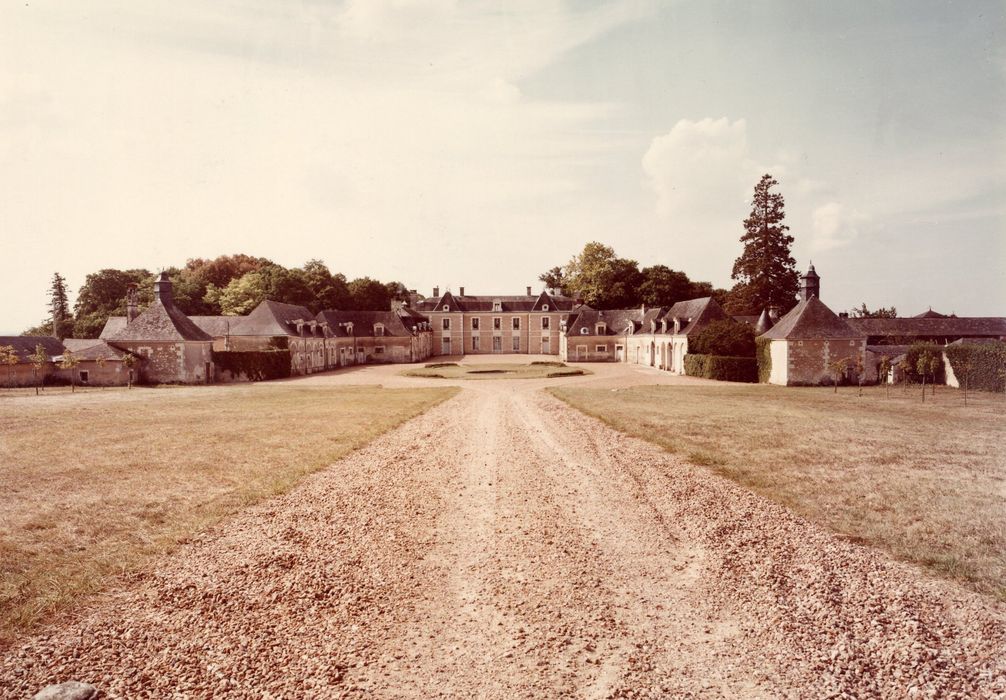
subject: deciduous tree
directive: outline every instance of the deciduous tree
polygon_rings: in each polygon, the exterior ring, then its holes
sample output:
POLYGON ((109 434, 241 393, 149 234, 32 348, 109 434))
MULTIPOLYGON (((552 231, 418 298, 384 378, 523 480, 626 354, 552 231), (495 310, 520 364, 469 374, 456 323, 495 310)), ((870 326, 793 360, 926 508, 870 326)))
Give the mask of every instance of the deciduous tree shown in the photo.
POLYGON ((880 307, 874 310, 870 310, 864 302, 860 307, 855 307, 849 310, 852 318, 897 318, 897 312, 894 306, 888 308, 884 307, 880 307))
POLYGON ((677 302, 704 295, 696 293, 696 286, 684 272, 676 271, 664 265, 656 265, 644 268, 640 272, 641 281, 638 290, 641 302, 649 306, 656 307, 670 306, 677 302))
POLYGON ((15 367, 19 359, 15 348, 11 345, 0 346, 0 365, 6 366, 7 370, 8 386, 13 388, 14 384, 13 376, 15 367))
POLYGON ((36 387, 36 395, 39 395, 39 387, 43 384, 45 375, 45 369, 49 361, 49 357, 44 348, 41 344, 37 344, 34 352, 29 357, 34 369, 37 380, 36 387))
POLYGON ((638 287, 641 281, 637 261, 617 257, 611 247, 595 241, 587 243, 581 253, 571 259, 564 269, 566 284, 571 292, 581 297, 587 305, 603 309, 632 307, 639 303, 638 287))
POLYGON ((566 283, 565 274, 562 267, 557 266, 551 268, 540 275, 538 279, 543 282, 546 288, 550 290, 552 294, 566 294, 565 283, 566 283))
POLYGON ((79 359, 69 350, 65 350, 59 365, 60 369, 69 370, 71 382, 71 393, 75 393, 75 381, 76 377, 74 369, 79 365, 79 359))
POLYGON ((387 285, 368 277, 353 279, 348 286, 352 301, 352 309, 357 310, 386 311, 390 310, 392 297, 387 285))

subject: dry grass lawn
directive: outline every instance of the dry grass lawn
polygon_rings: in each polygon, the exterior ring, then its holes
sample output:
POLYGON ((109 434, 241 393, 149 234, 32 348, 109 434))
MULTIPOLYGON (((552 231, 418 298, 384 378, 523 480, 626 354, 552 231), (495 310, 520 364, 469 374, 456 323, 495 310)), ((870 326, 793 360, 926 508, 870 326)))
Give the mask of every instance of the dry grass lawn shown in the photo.
POLYGON ((922 565, 944 577, 955 579, 977 590, 1006 600, 1006 402, 1002 394, 972 393, 965 408, 960 392, 942 386, 922 404, 918 387, 903 395, 899 389, 866 388, 860 399, 855 388, 841 388, 836 396, 831 389, 801 389, 751 385, 633 387, 614 391, 571 387, 549 389, 558 398, 626 433, 646 439, 728 477, 848 537, 886 549, 895 557, 922 565))
POLYGON ((493 363, 477 364, 431 363, 422 368, 411 369, 401 372, 405 376, 435 378, 481 380, 494 379, 523 379, 550 378, 568 376, 578 376, 591 373, 586 370, 567 366, 560 362, 538 362, 536 363, 493 363))
POLYGON ((73 603, 108 586, 115 577, 136 570, 151 556, 165 553, 187 537, 246 505, 288 489, 303 477, 455 394, 456 388, 408 389, 300 387, 290 384, 250 386, 144 389, 76 392, 46 390, 44 397, 0 391, 0 646, 73 603))

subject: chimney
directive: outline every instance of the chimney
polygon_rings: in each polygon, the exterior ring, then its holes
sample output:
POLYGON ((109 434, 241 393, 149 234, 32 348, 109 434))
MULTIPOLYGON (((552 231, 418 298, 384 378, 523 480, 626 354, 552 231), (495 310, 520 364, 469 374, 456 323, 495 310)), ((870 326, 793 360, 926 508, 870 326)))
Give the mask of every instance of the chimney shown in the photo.
POLYGON ((527 286, 526 288, 527 292, 526 291, 527 296, 531 296, 532 294, 532 288, 531 286, 527 286))
POLYGON ((801 282, 800 297, 802 301, 807 301, 812 297, 816 297, 820 298, 820 278, 817 274, 811 261, 808 272, 801 277, 801 282))
POLYGON ((848 319, 849 317, 849 313, 845 311, 840 311, 842 312, 839 312, 838 316, 843 319, 848 319))
POLYGON ((432 295, 435 299, 439 299, 440 297, 440 291, 438 286, 434 286, 436 287, 433 287, 432 295))
POLYGON ((459 289, 459 294, 460 296, 464 296, 465 294, 465 288, 464 286, 460 286, 459 289))
POLYGON ((162 271, 158 279, 154 284, 154 289, 155 299, 160 302, 165 307, 173 305, 172 284, 166 271, 162 271))
POLYGON ((126 299, 126 321, 127 325, 133 321, 138 316, 137 285, 134 283, 130 283, 127 288, 126 299))

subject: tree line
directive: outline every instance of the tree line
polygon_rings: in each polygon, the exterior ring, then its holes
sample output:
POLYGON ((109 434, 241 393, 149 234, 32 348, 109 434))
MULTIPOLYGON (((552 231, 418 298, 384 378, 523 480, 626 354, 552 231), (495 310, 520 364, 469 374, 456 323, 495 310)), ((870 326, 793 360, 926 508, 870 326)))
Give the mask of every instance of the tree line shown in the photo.
MULTIPOLYGON (((311 259, 301 267, 286 268, 266 258, 235 254, 209 259, 196 258, 188 260, 182 268, 173 267, 166 270, 173 283, 174 303, 187 315, 245 315, 266 299, 303 306, 315 313, 324 309, 389 310, 393 301, 406 299, 408 291, 401 282, 383 282, 366 276, 348 281, 343 273, 332 273, 321 260, 311 259)), ((54 274, 50 289, 49 318, 38 326, 25 331, 23 335, 54 335, 59 338, 96 338, 110 316, 125 315, 127 290, 135 284, 140 309, 153 302, 153 285, 157 275, 146 269, 117 270, 108 268, 88 274, 71 311, 67 296, 66 281, 58 272, 54 274)))
POLYGON ((728 313, 736 315, 756 315, 766 308, 774 308, 783 315, 796 304, 800 281, 790 249, 794 240, 785 222, 785 203, 783 195, 772 190, 779 183, 767 173, 755 184, 750 215, 743 221, 742 252, 733 264, 732 277, 735 282, 731 289, 715 288, 710 282, 692 281, 686 273, 662 265, 640 268, 637 261, 618 257, 612 248, 599 242, 590 242, 564 266, 553 267, 540 275, 539 279, 556 292, 576 297, 595 308, 629 308, 643 304, 650 306, 669 306, 679 301, 708 296, 713 297, 728 313))

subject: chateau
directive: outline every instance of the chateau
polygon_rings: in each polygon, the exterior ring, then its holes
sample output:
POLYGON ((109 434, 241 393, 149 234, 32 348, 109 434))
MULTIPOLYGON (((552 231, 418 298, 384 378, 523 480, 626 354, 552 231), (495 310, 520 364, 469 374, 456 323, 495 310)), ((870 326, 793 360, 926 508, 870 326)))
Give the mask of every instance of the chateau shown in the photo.
MULTIPOLYGON (((33 385, 48 376, 93 385, 125 384, 129 382, 198 384, 263 379, 236 360, 253 356, 290 359, 276 376, 303 375, 360 364, 421 362, 433 357, 505 354, 550 355, 567 362, 625 362, 683 375, 690 342, 711 323, 731 318, 712 297, 682 301, 668 307, 597 310, 571 297, 543 292, 513 296, 467 295, 461 286, 457 294, 434 287, 431 298, 413 300, 389 311, 324 310, 315 314, 305 307, 265 300, 246 316, 186 316, 173 302, 172 282, 164 272, 154 284, 154 303, 139 313, 134 288, 128 296, 126 316, 109 318, 98 339, 57 339, 50 337, 0 337, 0 346, 12 345, 17 361, 8 371, 8 380, 15 385, 33 385), (31 360, 38 346, 46 354, 46 363, 31 360)), ((800 302, 779 319, 765 309, 759 317, 733 316, 734 320, 751 325, 759 337, 767 341, 771 367, 767 382, 782 385, 814 385, 830 382, 834 359, 856 358, 862 363, 865 381, 877 381, 876 368, 881 356, 896 362, 913 342, 984 342, 1006 340, 1006 317, 960 318, 929 311, 912 318, 852 318, 834 312, 820 299, 820 278, 812 266, 801 278, 800 302)))

